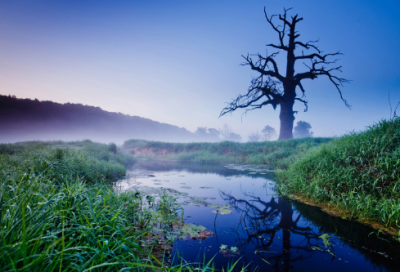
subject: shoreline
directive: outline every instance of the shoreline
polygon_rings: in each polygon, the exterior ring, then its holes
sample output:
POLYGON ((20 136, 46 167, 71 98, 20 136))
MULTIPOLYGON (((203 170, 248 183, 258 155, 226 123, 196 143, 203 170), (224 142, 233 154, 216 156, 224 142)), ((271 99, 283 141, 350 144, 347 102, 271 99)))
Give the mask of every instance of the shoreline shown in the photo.
POLYGON ((399 233, 400 229, 395 229, 391 227, 387 227, 373 220, 369 219, 362 219, 358 216, 352 218, 351 213, 339 208, 337 205, 320 202, 315 201, 308 197, 297 194, 288 194, 286 196, 293 200, 299 201, 304 204, 320 208, 324 212, 332 216, 341 218, 346 220, 353 221, 366 225, 378 231, 382 231, 396 238, 400 239, 399 233))

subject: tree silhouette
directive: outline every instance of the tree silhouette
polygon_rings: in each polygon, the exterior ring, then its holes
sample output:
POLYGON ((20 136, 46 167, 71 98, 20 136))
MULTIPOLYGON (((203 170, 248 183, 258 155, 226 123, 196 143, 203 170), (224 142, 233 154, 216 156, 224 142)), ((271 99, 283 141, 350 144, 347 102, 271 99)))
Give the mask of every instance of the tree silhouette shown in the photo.
POLYGON ((275 136, 276 138, 276 132, 274 128, 268 125, 267 126, 266 125, 262 131, 261 131, 263 135, 263 139, 266 141, 273 139, 275 136))
MULTIPOLYGON (((240 224, 243 224, 241 233, 245 232, 247 237, 239 239, 240 243, 237 247, 242 248, 252 245, 255 246, 255 251, 258 256, 269 263, 274 267, 274 271, 290 271, 294 262, 303 260, 311 257, 314 253, 314 248, 319 246, 320 235, 316 233, 309 227, 301 227, 297 225, 301 217, 300 213, 294 220, 293 215, 294 211, 290 202, 284 198, 279 197, 277 200, 273 197, 267 202, 258 197, 251 196, 252 200, 237 199, 231 195, 224 192, 220 192, 222 198, 238 211, 246 215, 240 224), (293 245, 291 241, 291 234, 296 234, 304 237, 305 244, 293 245), (271 246, 281 240, 282 242, 282 251, 271 255, 271 246), (282 229, 283 236, 280 240, 276 233, 282 229), (294 257, 294 251, 301 253, 294 257)), ((334 252, 333 246, 330 251, 334 252)), ((246 250, 241 249, 242 253, 246 250)))
POLYGON ((293 134, 294 138, 301 138, 308 137, 312 137, 313 134, 314 133, 309 130, 312 128, 310 124, 304 121, 298 121, 296 126, 294 128, 294 132, 293 134))
POLYGON ((304 43, 298 40, 300 35, 296 30, 297 23, 303 20, 296 15, 291 17, 291 19, 287 18, 287 12, 291 9, 285 9, 283 14, 268 16, 264 7, 265 16, 267 21, 273 29, 278 34, 279 40, 278 44, 267 44, 267 46, 281 51, 275 52, 269 55, 263 56, 259 54, 256 55, 257 60, 253 61, 250 55, 242 56, 246 61, 241 65, 248 65, 253 70, 259 73, 258 77, 252 79, 251 84, 246 94, 240 95, 226 106, 220 113, 220 117, 228 113, 245 107, 247 111, 262 108, 263 106, 270 105, 275 109, 279 104, 280 108, 280 129, 279 140, 294 138, 292 134, 295 110, 293 112, 293 107, 296 100, 304 103, 306 112, 308 108, 308 102, 304 99, 305 95, 305 90, 301 82, 306 79, 314 79, 325 75, 337 89, 341 98, 346 106, 351 107, 343 97, 340 87, 349 80, 334 75, 334 72, 341 71, 341 66, 328 68, 329 65, 335 64, 336 60, 327 60, 331 57, 341 55, 340 52, 325 54, 315 45, 316 41, 311 41, 304 43), (282 75, 279 71, 275 57, 282 51, 286 52, 286 74, 282 75), (295 73, 295 65, 297 61, 307 61, 311 61, 308 65, 304 63, 306 70, 305 72, 295 73), (312 50, 315 52, 305 55, 303 51, 299 56, 295 54, 296 47, 307 50, 312 50), (273 18, 277 16, 281 22, 282 26, 273 22, 273 18), (302 93, 302 97, 298 97, 296 93, 297 86, 302 93))
POLYGON ((248 138, 248 141, 251 142, 257 142, 261 139, 261 135, 257 132, 250 134, 248 138))
POLYGON ((240 135, 233 132, 229 126, 230 125, 224 124, 224 126, 219 130, 220 134, 222 137, 224 141, 229 141, 240 142, 242 138, 241 137, 240 135))
POLYGON ((199 135, 200 140, 211 142, 216 142, 220 141, 219 134, 220 136, 220 132, 217 129, 204 127, 198 127, 196 131, 194 132, 198 137, 199 135))

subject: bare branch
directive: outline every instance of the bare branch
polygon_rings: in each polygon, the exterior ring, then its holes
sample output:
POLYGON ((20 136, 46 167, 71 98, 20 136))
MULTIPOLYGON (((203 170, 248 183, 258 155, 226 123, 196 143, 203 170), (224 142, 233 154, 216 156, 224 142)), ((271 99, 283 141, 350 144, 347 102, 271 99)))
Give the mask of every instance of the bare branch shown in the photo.
POLYGON ((304 100, 300 98, 296 97, 295 100, 297 100, 303 102, 305 106, 305 108, 304 112, 307 112, 308 110, 308 101, 304 100))
POLYGON ((332 72, 336 71, 340 71, 341 73, 341 66, 335 67, 330 69, 326 69, 324 65, 320 68, 315 67, 320 64, 330 64, 335 62, 328 62, 321 60, 323 61, 314 61, 312 66, 308 72, 298 74, 295 76, 295 80, 299 86, 301 88, 299 84, 301 80, 306 79, 314 79, 320 76, 327 76, 329 79, 334 85, 338 91, 341 98, 345 105, 350 109, 351 109, 351 105, 349 105, 347 101, 343 98, 342 93, 340 87, 343 87, 343 83, 349 83, 350 81, 346 79, 333 75, 332 72))
POLYGON ((308 55, 296 56, 295 58, 296 60, 301 59, 312 59, 317 58, 323 61, 325 61, 327 57, 332 56, 343 55, 343 54, 339 52, 335 52, 337 53, 334 53, 322 55, 316 53, 308 55))
POLYGON ((264 62, 265 62, 263 66, 264 70, 266 69, 264 68, 268 68, 268 64, 269 62, 272 63, 272 64, 274 68, 274 72, 278 74, 279 74, 279 72, 277 64, 273 58, 274 57, 280 52, 277 52, 265 58, 259 54, 258 53, 259 60, 264 60, 264 62))
POLYGON ((284 22, 284 25, 288 25, 291 29, 292 25, 292 24, 286 20, 286 10, 285 10, 283 18, 280 14, 279 17, 279 19, 284 22))
POLYGON ((278 82, 272 80, 269 76, 265 80, 263 76, 259 76, 259 77, 252 80, 252 83, 246 95, 239 95, 236 99, 232 100, 221 112, 219 117, 220 117, 230 112, 243 108, 247 108, 244 114, 252 110, 260 108, 266 105, 272 105, 275 109, 277 105, 281 103, 282 99, 282 93, 278 82), (258 103, 262 98, 267 99, 258 103))
MULTIPOLYGON (((270 44, 266 46, 271 46, 275 48, 284 50, 288 51, 288 47, 284 45, 284 40, 286 28, 286 26, 284 23, 283 30, 279 30, 277 26, 272 22, 273 18, 278 15, 271 15, 269 18, 266 11, 266 9, 264 6, 264 13, 267 21, 276 32, 278 33, 279 37, 280 45, 276 45, 270 44)), ((285 10, 284 18, 286 18, 286 11, 291 10, 289 9, 287 10, 285 10)), ((281 15, 278 16, 281 17, 281 15)))
POLYGON ((288 48, 286 46, 282 46, 281 44, 281 46, 272 44, 267 44, 266 46, 272 47, 277 49, 286 50, 287 52, 288 48))
POLYGON ((298 85, 300 88, 303 94, 302 97, 306 96, 305 95, 305 91, 300 81, 298 84, 298 85))
POLYGON ((247 61, 243 63, 242 64, 243 66, 248 65, 252 68, 251 69, 256 71, 265 76, 269 76, 274 77, 281 81, 282 82, 284 78, 283 77, 283 76, 279 74, 278 69, 276 63, 271 56, 270 56, 266 58, 260 58, 260 54, 259 56, 259 60, 255 63, 254 64, 252 58, 248 56, 246 57, 242 55, 242 57, 247 61), (268 62, 272 63, 274 67, 274 71, 268 70, 266 70, 268 62), (264 65, 260 62, 263 60, 265 61, 265 65, 264 65))
POLYGON ((295 45, 297 45, 301 46, 307 49, 313 48, 319 52, 317 53, 321 53, 321 51, 314 45, 310 43, 314 43, 313 42, 309 42, 305 44, 299 41, 297 41, 296 40, 295 45))

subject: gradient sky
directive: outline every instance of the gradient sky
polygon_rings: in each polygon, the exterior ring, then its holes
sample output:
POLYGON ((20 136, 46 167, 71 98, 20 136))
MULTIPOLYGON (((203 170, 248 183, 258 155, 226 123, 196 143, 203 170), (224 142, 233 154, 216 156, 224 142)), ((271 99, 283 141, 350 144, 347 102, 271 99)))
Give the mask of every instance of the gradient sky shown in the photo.
MULTIPOLYGON (((302 104, 294 105, 298 112, 295 122, 302 120, 310 123, 316 136, 340 135, 354 130, 359 131, 381 119, 389 117, 388 93, 393 105, 400 100, 400 4, 399 0, 385 1, 360 0, 288 1, 267 0, 261 1, 216 1, 212 0, 192 1, 143 1, 14 1, 0 0, 0 94, 9 94, 24 98, 35 98, 63 103, 69 102, 98 106, 105 110, 140 116, 186 128, 193 131, 199 126, 220 128, 226 123, 246 140, 249 133, 261 130, 267 124, 279 131, 279 107, 275 112, 271 106, 250 112, 241 119, 242 110, 218 119, 220 112, 227 102, 246 91, 254 74, 248 67, 240 67, 242 53, 265 53, 267 43, 277 43, 277 36, 266 22, 263 11, 265 5, 269 14, 281 13, 284 7, 293 7, 291 15, 298 14, 305 19, 297 26, 303 42, 320 39, 319 48, 326 53, 340 51, 344 53, 338 63, 344 67, 339 75, 353 81, 343 87, 343 95, 352 106, 352 110, 347 109, 341 100, 335 87, 325 78, 303 81, 310 109, 304 113, 302 104)), ((285 66, 284 58, 278 58, 282 70, 285 66)))

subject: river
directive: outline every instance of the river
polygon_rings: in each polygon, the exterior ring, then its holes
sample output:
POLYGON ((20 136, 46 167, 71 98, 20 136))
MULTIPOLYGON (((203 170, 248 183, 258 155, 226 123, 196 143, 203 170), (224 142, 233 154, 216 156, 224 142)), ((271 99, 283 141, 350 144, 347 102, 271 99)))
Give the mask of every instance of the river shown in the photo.
POLYGON ((183 260, 188 263, 204 263, 211 259, 218 270, 237 261, 237 271, 246 266, 248 271, 400 271, 400 243, 364 225, 328 215, 317 208, 278 195, 274 188, 274 170, 264 166, 248 165, 210 165, 176 162, 150 161, 140 161, 128 171, 127 178, 117 183, 121 190, 132 190, 154 188, 168 188, 181 192, 177 199, 184 207, 184 222, 189 224, 202 226, 216 234, 206 239, 177 239, 173 244, 168 261, 173 265, 179 263, 183 260))

